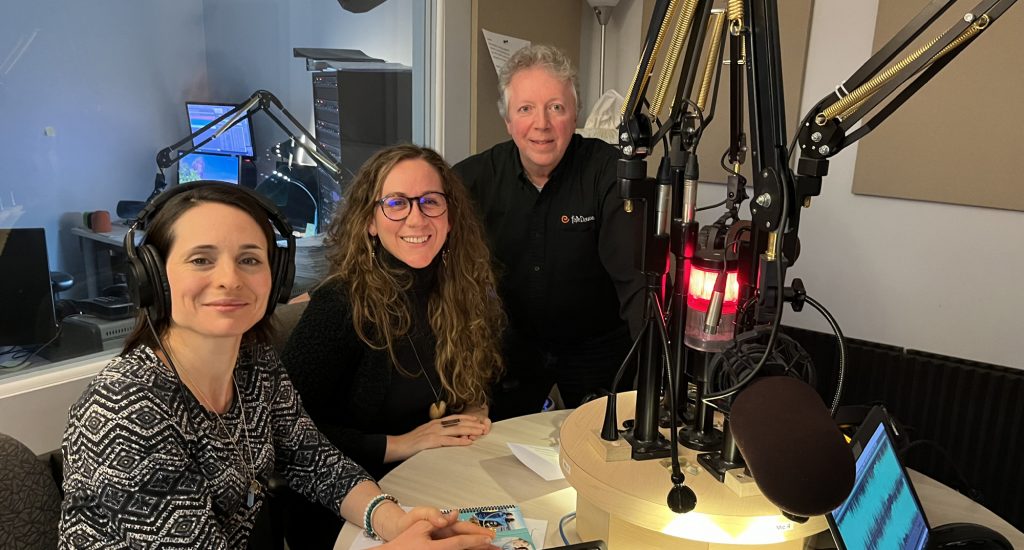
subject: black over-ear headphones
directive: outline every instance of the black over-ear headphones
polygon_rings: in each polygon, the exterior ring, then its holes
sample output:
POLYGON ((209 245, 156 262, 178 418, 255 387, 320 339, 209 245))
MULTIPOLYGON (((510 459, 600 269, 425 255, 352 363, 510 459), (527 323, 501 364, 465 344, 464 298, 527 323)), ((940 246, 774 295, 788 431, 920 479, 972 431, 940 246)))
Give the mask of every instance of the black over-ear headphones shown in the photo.
POLYGON ((271 314, 278 303, 288 302, 294 278, 296 245, 291 225, 275 204, 260 194, 247 188, 222 182, 203 180, 173 187, 159 195, 141 210, 125 236, 124 247, 129 260, 128 287, 133 301, 138 308, 145 310, 151 322, 155 323, 169 317, 171 306, 170 291, 162 256, 156 248, 143 242, 135 246, 135 232, 137 228, 145 229, 153 215, 165 204, 175 196, 194 190, 212 187, 224 187, 241 194, 246 194, 260 205, 275 228, 286 241, 286 247, 272 246, 268 252, 272 281, 266 314, 271 314))

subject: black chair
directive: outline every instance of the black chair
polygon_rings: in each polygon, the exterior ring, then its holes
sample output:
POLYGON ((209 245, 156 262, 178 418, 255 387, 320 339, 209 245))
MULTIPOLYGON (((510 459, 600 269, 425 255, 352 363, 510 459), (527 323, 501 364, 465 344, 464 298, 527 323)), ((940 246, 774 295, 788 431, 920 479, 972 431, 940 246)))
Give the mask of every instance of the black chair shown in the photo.
POLYGON ((0 434, 0 548, 11 549, 52 549, 57 547, 57 529, 60 517, 61 505, 60 485, 51 469, 50 456, 40 459, 26 446, 8 435, 0 434))
POLYGON ((59 271, 50 271, 49 273, 52 291, 55 299, 59 299, 60 293, 64 291, 69 290, 74 286, 75 281, 72 275, 68 273, 59 271))

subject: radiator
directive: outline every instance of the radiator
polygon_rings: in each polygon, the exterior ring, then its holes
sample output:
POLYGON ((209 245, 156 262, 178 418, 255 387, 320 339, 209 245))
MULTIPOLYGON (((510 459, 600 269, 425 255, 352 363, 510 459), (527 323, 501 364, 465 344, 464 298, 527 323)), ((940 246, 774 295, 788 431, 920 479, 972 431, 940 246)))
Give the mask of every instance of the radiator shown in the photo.
MULTIPOLYGON (((978 494, 969 495, 1020 530, 1024 530, 1024 378, 1024 370, 1009 368, 848 338, 847 366, 842 405, 884 404, 895 419, 906 427, 911 441, 929 440, 948 453, 949 461, 934 447, 918 444, 904 457, 908 466, 963 492, 964 488, 950 461, 978 494)), ((834 335, 787 327, 783 331, 802 344, 814 360, 819 377, 819 390, 827 403, 832 399, 837 358, 834 335)))

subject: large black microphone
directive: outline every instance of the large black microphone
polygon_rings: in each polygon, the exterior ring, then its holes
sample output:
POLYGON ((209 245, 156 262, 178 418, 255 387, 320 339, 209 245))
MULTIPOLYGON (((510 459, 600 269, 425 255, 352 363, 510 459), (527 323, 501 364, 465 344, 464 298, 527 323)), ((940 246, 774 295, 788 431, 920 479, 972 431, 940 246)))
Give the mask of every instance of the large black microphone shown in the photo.
POLYGON ((384 2, 386 0, 338 0, 342 8, 353 13, 364 13, 374 8, 384 2))
POLYGON ((756 379, 736 396, 729 413, 731 432, 756 484, 764 496, 788 515, 807 517, 826 514, 840 505, 852 490, 855 474, 855 462, 852 451, 817 392, 809 385, 795 378, 783 376, 771 376, 756 379))

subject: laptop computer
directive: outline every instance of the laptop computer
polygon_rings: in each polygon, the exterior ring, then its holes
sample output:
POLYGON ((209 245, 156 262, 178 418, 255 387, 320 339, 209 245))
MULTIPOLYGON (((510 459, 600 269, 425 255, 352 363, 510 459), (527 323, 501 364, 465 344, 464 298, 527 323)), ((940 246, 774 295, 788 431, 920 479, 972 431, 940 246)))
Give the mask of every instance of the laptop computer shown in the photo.
POLYGON ((931 528, 911 481, 894 448, 893 441, 897 433, 886 410, 876 405, 868 414, 851 442, 856 460, 854 487, 845 501, 826 517, 838 550, 913 550, 947 548, 1012 549, 1008 541, 994 530, 975 524, 957 523, 931 528))

